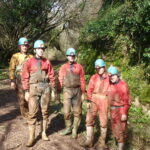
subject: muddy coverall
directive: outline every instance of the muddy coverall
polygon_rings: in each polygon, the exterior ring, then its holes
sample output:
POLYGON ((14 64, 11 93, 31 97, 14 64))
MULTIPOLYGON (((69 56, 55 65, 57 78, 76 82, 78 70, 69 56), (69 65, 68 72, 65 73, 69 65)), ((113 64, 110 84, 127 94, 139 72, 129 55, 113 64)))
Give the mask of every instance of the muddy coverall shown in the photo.
POLYGON ((88 110, 86 120, 86 126, 94 126, 95 122, 95 118, 98 111, 99 112, 100 126, 104 128, 107 127, 108 115, 108 103, 107 92, 109 85, 109 78, 107 74, 104 75, 104 77, 101 77, 97 74, 96 74, 92 76, 89 83, 88 88, 87 95, 88 93, 88 100, 92 101, 91 102, 91 106, 88 110))
POLYGON ((110 109, 111 121, 112 131, 114 136, 118 142, 119 143, 124 143, 125 141, 126 135, 127 121, 121 121, 121 117, 123 114, 128 115, 128 111, 130 106, 130 95, 129 90, 127 85, 124 81, 120 80, 119 82, 115 84, 111 84, 108 91, 108 96, 110 104, 110 109))
POLYGON ((28 104, 29 102, 29 108, 28 123, 29 125, 33 125, 35 124, 37 119, 37 114, 40 106, 41 109, 43 120, 47 120, 48 118, 48 110, 50 94, 50 89, 49 87, 51 82, 51 86, 53 87, 55 86, 55 82, 54 71, 50 62, 46 58, 38 59, 34 57, 33 57, 26 62, 23 68, 22 75, 23 89, 29 91, 29 99, 28 104))
POLYGON ((20 110, 22 116, 26 118, 27 118, 28 114, 28 104, 25 100, 25 98, 24 91, 22 87, 21 76, 23 64, 30 58, 33 57, 31 54, 26 54, 28 55, 23 54, 20 52, 15 54, 14 54, 11 59, 10 61, 9 72, 9 77, 11 81, 11 82, 15 82, 16 84, 16 90, 18 98, 20 110))
POLYGON ((65 64, 60 68, 59 74, 59 78, 60 86, 63 87, 64 105, 64 114, 65 124, 67 128, 71 128, 72 123, 71 122, 71 108, 73 109, 74 119, 73 128, 77 128, 75 129, 76 131, 78 127, 81 119, 82 107, 81 95, 84 93, 85 93, 85 79, 83 67, 80 64, 76 63, 70 64, 69 62, 65 64))
POLYGON ((105 148, 106 146, 105 142, 107 131, 108 113, 108 102, 107 91, 109 87, 109 78, 107 74, 105 73, 101 76, 98 74, 93 75, 90 80, 88 87, 88 92, 87 90, 88 97, 89 103, 90 101, 90 106, 87 111, 86 120, 86 141, 84 144, 84 146, 91 147, 93 146, 94 136, 94 128, 95 120, 97 113, 99 113, 100 127, 101 135, 99 139, 99 144, 101 148, 105 148))

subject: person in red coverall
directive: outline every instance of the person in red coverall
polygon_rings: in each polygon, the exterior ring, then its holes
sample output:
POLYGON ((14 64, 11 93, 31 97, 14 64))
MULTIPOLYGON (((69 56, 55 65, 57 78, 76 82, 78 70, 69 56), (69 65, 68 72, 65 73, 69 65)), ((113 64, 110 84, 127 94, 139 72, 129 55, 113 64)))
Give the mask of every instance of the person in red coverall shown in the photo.
POLYGON ((106 65, 103 59, 97 59, 95 62, 96 74, 95 74, 90 78, 90 82, 89 82, 87 94, 88 94, 87 112, 86 121, 86 140, 84 144, 81 146, 88 147, 92 147, 93 145, 94 134, 94 130, 95 118, 97 114, 97 111, 99 114, 101 135, 99 139, 98 146, 102 148, 103 149, 107 148, 105 142, 107 131, 108 113, 108 104, 107 91, 109 87, 109 77, 107 73, 106 72, 106 65))
POLYGON ((66 129, 61 132, 60 131, 60 135, 66 135, 71 133, 72 131, 72 138, 77 138, 77 131, 81 120, 82 106, 82 101, 84 100, 85 86, 85 78, 84 74, 85 74, 82 66, 76 62, 75 63, 76 50, 73 48, 68 48, 66 52, 66 54, 68 61, 67 63, 61 66, 59 73, 59 81, 61 89, 63 86, 64 110, 64 117, 66 129), (74 116, 74 119, 73 124, 72 126, 71 117, 71 108, 72 108, 74 116))
POLYGON ((49 140, 46 134, 47 125, 48 121, 48 111, 50 92, 50 85, 53 87, 55 87, 55 82, 54 71, 52 66, 49 60, 43 57, 43 54, 45 49, 44 42, 41 40, 36 40, 34 44, 34 48, 35 56, 27 61, 23 67, 22 76, 23 89, 25 90, 25 98, 28 102, 29 108, 28 120, 29 132, 29 139, 26 146, 31 147, 29 146, 33 146, 34 141, 35 137, 35 126, 37 119, 37 114, 39 110, 39 106, 41 111, 43 120, 42 123, 42 139, 47 141, 48 140, 49 140))
POLYGON ((108 72, 110 76, 110 86, 108 90, 108 96, 110 104, 110 106, 111 112, 110 110, 111 120, 112 132, 118 143, 118 150, 122 150, 124 149, 124 145, 126 137, 127 120, 128 116, 128 111, 130 107, 130 95, 129 90, 127 85, 124 81, 120 79, 118 71, 116 67, 112 66, 108 68, 108 72))

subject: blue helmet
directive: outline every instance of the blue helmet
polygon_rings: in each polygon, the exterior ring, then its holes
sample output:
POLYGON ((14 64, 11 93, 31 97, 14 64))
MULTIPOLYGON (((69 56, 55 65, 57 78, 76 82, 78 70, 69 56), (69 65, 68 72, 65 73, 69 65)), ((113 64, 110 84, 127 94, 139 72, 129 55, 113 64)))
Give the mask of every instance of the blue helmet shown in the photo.
POLYGON ((66 52, 66 56, 71 55, 76 55, 76 50, 73 48, 68 48, 66 52))
POLYGON ((28 41, 27 38, 23 37, 21 37, 18 41, 18 45, 28 45, 28 41))
POLYGON ((45 48, 45 44, 44 41, 40 40, 36 40, 34 44, 34 48, 45 48))
POLYGON ((95 62, 95 68, 98 67, 105 67, 106 65, 103 59, 97 59, 95 62))
POLYGON ((107 71, 109 73, 112 75, 118 75, 119 73, 117 68, 113 66, 110 66, 107 71))

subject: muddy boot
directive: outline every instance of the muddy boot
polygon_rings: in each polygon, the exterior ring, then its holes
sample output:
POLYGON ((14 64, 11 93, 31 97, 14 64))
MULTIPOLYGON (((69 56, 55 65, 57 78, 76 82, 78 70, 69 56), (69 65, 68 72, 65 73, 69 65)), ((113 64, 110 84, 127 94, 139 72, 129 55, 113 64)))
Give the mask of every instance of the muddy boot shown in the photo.
POLYGON ((77 132, 81 119, 82 118, 74 117, 74 120, 72 132, 72 138, 77 138, 77 132))
POLYGON ((66 129, 61 132, 60 133, 61 136, 64 136, 70 134, 72 131, 71 124, 71 120, 65 120, 66 129))
POLYGON ((104 150, 108 148, 105 142, 107 133, 107 128, 102 128, 101 126, 101 135, 99 139, 99 147, 103 149, 104 150))
POLYGON ((42 140, 46 141, 50 140, 49 139, 46 134, 47 126, 48 121, 47 120, 43 120, 42 125, 42 140))
POLYGON ((87 127, 86 128, 86 133, 87 131, 86 139, 85 143, 84 143, 79 144, 83 147, 88 147, 89 148, 93 147, 94 133, 94 127, 93 126, 89 126, 87 127))
POLYGON ((32 147, 34 142, 35 136, 35 125, 29 125, 29 139, 26 145, 28 147, 32 147))
POLYGON ((118 150, 124 150, 124 143, 118 143, 118 150))

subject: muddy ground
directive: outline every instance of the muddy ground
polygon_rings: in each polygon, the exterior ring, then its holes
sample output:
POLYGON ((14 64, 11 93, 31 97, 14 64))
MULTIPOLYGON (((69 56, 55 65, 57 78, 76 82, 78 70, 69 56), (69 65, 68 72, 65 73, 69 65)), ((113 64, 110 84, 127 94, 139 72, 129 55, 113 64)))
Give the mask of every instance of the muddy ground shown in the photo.
MULTIPOLYGON (((85 138, 85 114, 82 115, 82 119, 81 124, 79 130, 79 135, 77 139, 72 139, 70 135, 65 136, 61 136, 60 137, 59 132, 65 128, 64 123, 64 121, 62 111, 62 104, 54 102, 50 102, 49 113, 49 123, 47 132, 49 137, 50 141, 43 141, 41 140, 40 131, 41 131, 40 126, 40 121, 37 123, 36 128, 36 138, 33 147, 29 148, 26 147, 26 143, 28 139, 28 128, 25 120, 23 120, 20 114, 18 103, 15 91, 11 89, 10 88, 10 83, 8 79, 4 79, 6 80, 0 80, 0 150, 102 150, 96 146, 96 144, 98 140, 99 135, 97 133, 95 140, 95 144, 93 148, 84 148, 79 145, 84 142, 85 138)), ((116 145, 113 138, 112 139, 112 134, 108 132, 108 139, 107 143, 109 147, 109 150, 117 150, 116 145)), ((129 147, 131 148, 127 148, 124 150, 150 150, 150 146, 148 146, 144 145, 144 148, 139 147, 137 143, 137 147, 133 148, 132 149, 130 145, 129 147)), ((130 133, 129 136, 128 140, 129 142, 134 144, 133 139, 130 139, 130 133)))
MULTIPOLYGON (((48 149, 55 150, 85 150, 85 148, 83 148, 79 145, 84 141, 83 130, 82 132, 80 128, 80 131, 78 139, 72 139, 70 135, 63 137, 59 135, 59 132, 64 129, 64 122, 62 113, 59 111, 60 107, 60 104, 51 105, 50 108, 49 124, 48 129, 48 136, 50 140, 51 141, 42 141, 40 135, 40 121, 37 125, 36 130, 36 137, 34 146, 32 148, 28 148, 25 146, 28 138, 28 129, 27 125, 20 115, 16 94, 14 90, 10 89, 10 84, 8 79, 6 79, 0 81, 0 150, 50 150, 48 149)), ((90 148, 90 150, 94 149, 96 148, 90 148)))

